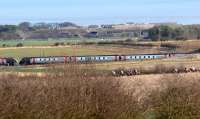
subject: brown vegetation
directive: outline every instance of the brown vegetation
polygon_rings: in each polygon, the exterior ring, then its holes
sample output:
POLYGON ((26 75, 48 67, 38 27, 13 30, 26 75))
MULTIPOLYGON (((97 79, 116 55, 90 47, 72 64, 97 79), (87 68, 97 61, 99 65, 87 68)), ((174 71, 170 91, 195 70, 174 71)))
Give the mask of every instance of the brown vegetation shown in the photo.
POLYGON ((199 108, 200 104, 199 102, 200 98, 199 91, 200 84, 198 79, 189 79, 175 75, 170 76, 159 79, 157 82, 159 86, 153 90, 148 90, 148 85, 146 85, 139 80, 133 80, 134 84, 129 86, 132 88, 127 89, 130 79, 126 80, 111 77, 107 74, 101 71, 97 71, 95 67, 88 65, 81 67, 78 65, 67 65, 58 68, 53 66, 48 72, 53 72, 54 75, 50 75, 45 78, 39 78, 35 76, 19 77, 12 75, 0 77, 0 119, 39 119, 37 118, 45 119, 143 119, 147 118, 164 119, 180 119, 196 118, 200 115, 199 108), (147 88, 148 93, 138 92, 147 88), (141 99, 141 95, 145 95, 145 97, 141 99), (147 86, 144 89, 143 85, 147 86))
POLYGON ((152 67, 144 68, 146 67, 132 68, 129 69, 125 68, 121 68, 121 67, 117 69, 111 71, 112 75, 117 77, 122 76, 129 76, 140 75, 157 74, 170 74, 175 73, 173 74, 180 73, 200 72, 200 68, 198 67, 190 66, 190 67, 182 65, 178 65, 170 66, 170 65, 168 66, 164 64, 158 64, 152 67))

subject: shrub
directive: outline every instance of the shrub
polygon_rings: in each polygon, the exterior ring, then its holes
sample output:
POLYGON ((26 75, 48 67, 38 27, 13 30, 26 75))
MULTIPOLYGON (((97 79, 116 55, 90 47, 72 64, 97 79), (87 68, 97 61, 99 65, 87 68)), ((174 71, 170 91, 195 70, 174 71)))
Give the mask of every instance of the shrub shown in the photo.
POLYGON ((28 76, 28 77, 21 78, 11 75, 7 78, 3 77, 0 77, 0 104, 0 118, 31 119, 39 118, 52 119, 66 119, 70 118, 77 119, 79 118, 84 119, 114 119, 119 118, 123 119, 126 117, 132 117, 136 116, 137 112, 136 108, 132 107, 137 107, 137 103, 131 96, 124 94, 120 87, 120 81, 102 74, 102 72, 96 71, 92 67, 88 69, 88 68, 77 65, 68 65, 61 67, 53 67, 47 72, 53 72, 53 74, 49 75, 46 79, 28 76))
POLYGON ((18 47, 23 47, 23 44, 21 43, 19 43, 15 46, 18 47))
POLYGON ((131 42, 133 40, 129 38, 124 41, 126 42, 131 42))
POLYGON ((56 42, 52 45, 55 46, 64 46, 66 44, 63 42, 56 42))
POLYGON ((60 45, 63 46, 66 44, 64 42, 60 42, 60 45))
POLYGON ((53 46, 59 46, 59 43, 57 41, 56 44, 55 42, 53 46))
POLYGON ((152 110, 154 110, 154 112, 157 112, 157 118, 160 119, 188 119, 199 118, 200 114, 200 91, 199 93, 200 87, 199 80, 193 81, 195 80, 193 80, 189 82, 183 77, 181 77, 177 75, 176 75, 169 76, 165 76, 162 80, 161 85, 165 87, 165 89, 160 91, 156 91, 152 92, 151 96, 152 110))
POLYGON ((6 44, 2 44, 2 47, 7 47, 7 45, 6 44))
POLYGON ((160 87, 146 93, 144 100, 140 91, 145 92, 146 88, 142 82, 133 80, 125 80, 116 79, 88 64, 84 65, 74 64, 67 64, 62 66, 53 66, 46 72, 51 73, 45 77, 47 78, 39 78, 35 76, 30 76, 20 77, 15 75, 1 76, 0 79, 0 118, 5 119, 9 118, 22 119, 34 119, 38 118, 51 119, 114 119, 143 119, 147 118, 164 119, 188 119, 199 118, 200 111, 200 85, 199 80, 195 80, 182 77, 179 75, 163 75, 163 76, 156 86, 160 87), (125 87, 124 82, 130 86, 130 83, 135 81, 132 87, 125 87))

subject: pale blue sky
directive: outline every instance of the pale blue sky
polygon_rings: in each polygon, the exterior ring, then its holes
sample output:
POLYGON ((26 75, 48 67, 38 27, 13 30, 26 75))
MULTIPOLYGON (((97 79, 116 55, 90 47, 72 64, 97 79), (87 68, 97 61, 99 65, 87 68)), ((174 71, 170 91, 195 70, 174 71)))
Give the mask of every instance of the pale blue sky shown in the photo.
POLYGON ((118 23, 133 22, 176 22, 188 24, 196 23, 200 23, 200 0, 0 0, 0 24, 11 24, 9 23, 15 24, 23 21, 38 22, 57 22, 68 21, 73 22, 84 25, 91 24, 118 23))

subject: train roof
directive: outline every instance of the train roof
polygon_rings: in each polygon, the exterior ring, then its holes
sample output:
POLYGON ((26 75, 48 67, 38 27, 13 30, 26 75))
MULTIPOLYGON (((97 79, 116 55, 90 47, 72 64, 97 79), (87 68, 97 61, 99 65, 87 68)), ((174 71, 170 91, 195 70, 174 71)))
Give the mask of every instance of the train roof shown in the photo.
POLYGON ((0 57, 0 59, 15 59, 12 57, 0 57))
POLYGON ((31 57, 23 57, 26 58, 47 58, 60 57, 83 57, 96 56, 127 56, 131 55, 129 56, 134 55, 161 55, 174 54, 190 54, 188 53, 160 53, 158 54, 122 54, 108 55, 82 55, 72 56, 74 55, 70 56, 45 56, 31 57))

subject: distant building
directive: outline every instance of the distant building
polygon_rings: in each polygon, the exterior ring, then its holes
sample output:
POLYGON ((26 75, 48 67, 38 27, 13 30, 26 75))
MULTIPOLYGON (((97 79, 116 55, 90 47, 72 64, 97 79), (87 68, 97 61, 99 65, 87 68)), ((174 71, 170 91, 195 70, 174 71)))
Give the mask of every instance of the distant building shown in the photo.
POLYGON ((92 29, 96 29, 99 28, 99 25, 89 25, 88 28, 92 29))
POLYGON ((89 37, 94 38, 98 37, 98 32, 96 31, 90 31, 92 32, 88 32, 85 36, 85 37, 89 37))
POLYGON ((145 30, 141 32, 140 37, 144 39, 149 39, 149 32, 145 30))
POLYGON ((101 28, 113 28, 113 25, 101 25, 101 28))
POLYGON ((150 24, 161 25, 177 25, 177 23, 175 22, 163 22, 161 23, 152 23, 150 24))

